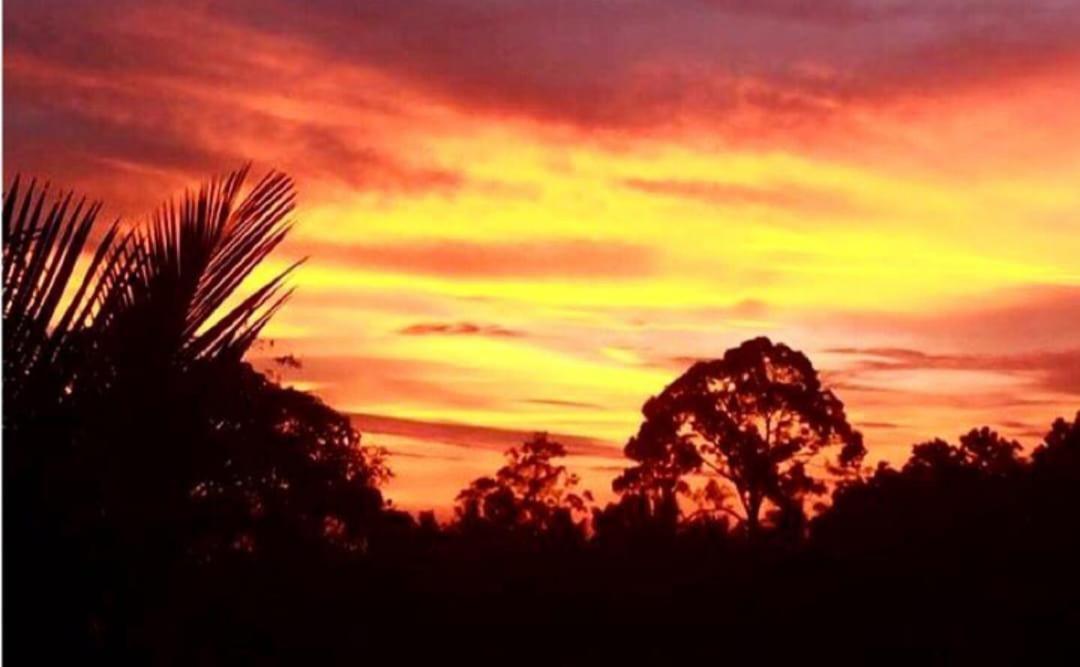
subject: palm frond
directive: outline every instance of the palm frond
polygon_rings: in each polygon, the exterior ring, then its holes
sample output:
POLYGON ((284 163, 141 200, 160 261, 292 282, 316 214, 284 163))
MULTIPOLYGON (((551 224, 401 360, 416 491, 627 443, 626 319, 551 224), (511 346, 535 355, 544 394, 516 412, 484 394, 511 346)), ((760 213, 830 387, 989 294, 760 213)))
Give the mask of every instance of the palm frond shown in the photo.
POLYGON ((75 286, 76 268, 84 254, 100 204, 75 199, 71 193, 50 200, 48 188, 31 181, 25 190, 17 176, 3 198, 3 307, 5 394, 14 399, 28 386, 47 387, 55 401, 83 370, 93 378, 88 382, 102 382, 125 369, 171 365, 182 367, 201 359, 240 359, 292 292, 285 289, 286 279, 302 261, 290 266, 226 310, 225 306, 254 269, 278 246, 292 228, 287 218, 295 206, 294 183, 284 174, 272 171, 241 197, 249 167, 245 167, 161 207, 147 224, 122 231, 118 222, 109 227, 87 262, 79 284, 75 286))
POLYGON ((185 365, 199 359, 222 356, 241 357, 254 340, 254 336, 288 295, 280 295, 285 279, 297 266, 290 266, 227 311, 221 311, 253 271, 278 246, 292 228, 287 218, 295 206, 295 191, 291 178, 273 171, 240 198, 249 169, 245 167, 161 207, 145 227, 132 230, 119 246, 124 251, 116 255, 115 269, 106 275, 107 288, 95 298, 100 316, 120 323, 125 335, 122 345, 159 362, 185 365))
POLYGON ((4 196, 3 215, 3 341, 5 385, 9 397, 15 398, 44 375, 61 384, 69 380, 75 369, 56 367, 57 356, 74 330, 82 325, 75 315, 86 306, 86 293, 98 275, 102 260, 108 253, 116 234, 116 225, 110 228, 100 243, 88 269, 83 274, 82 281, 61 313, 60 307, 73 281, 78 260, 82 255, 100 208, 98 203, 87 204, 83 198, 72 206, 72 193, 59 196, 47 208, 48 188, 31 181, 24 193, 17 176, 4 196), (35 373, 36 368, 49 367, 49 374, 35 373))

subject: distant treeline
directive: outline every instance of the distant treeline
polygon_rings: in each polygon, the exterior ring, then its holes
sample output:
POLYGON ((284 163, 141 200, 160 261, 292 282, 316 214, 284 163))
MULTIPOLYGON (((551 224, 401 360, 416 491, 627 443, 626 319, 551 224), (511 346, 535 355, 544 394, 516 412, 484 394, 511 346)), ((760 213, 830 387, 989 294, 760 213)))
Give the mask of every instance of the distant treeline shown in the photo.
POLYGON ((699 362, 644 404, 641 427, 624 447, 628 465, 612 484, 617 500, 601 507, 560 460, 566 448, 541 433, 507 452, 504 466, 460 491, 453 520, 441 526, 430 512, 414 516, 390 508, 379 490, 390 474, 386 452, 365 446, 348 419, 309 394, 283 387, 242 360, 264 326, 288 297, 288 270, 246 294, 239 288, 288 233, 295 194, 291 180, 274 172, 248 188, 245 168, 162 207, 145 225, 96 227, 97 207, 16 178, 3 200, 4 639, 7 659, 190 664, 444 661, 667 664, 684 657, 858 661, 903 660, 1015 662, 1077 650, 1072 641, 1080 625, 1080 415, 1051 423, 1042 443, 1029 452, 989 428, 973 429, 952 443, 940 440, 916 444, 903 467, 866 467, 864 442, 804 354, 763 337, 749 340, 715 360, 699 362))

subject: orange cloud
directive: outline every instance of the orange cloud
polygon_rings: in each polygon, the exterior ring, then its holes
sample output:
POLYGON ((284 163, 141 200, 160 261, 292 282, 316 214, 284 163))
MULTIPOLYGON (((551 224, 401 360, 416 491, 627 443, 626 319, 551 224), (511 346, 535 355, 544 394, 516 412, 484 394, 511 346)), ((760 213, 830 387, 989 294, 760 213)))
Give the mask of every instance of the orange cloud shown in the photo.
POLYGON ((425 322, 410 325, 399 330, 401 334, 409 336, 440 335, 457 335, 507 337, 516 337, 525 335, 521 332, 494 325, 484 325, 467 322, 441 323, 433 322, 425 322))
POLYGON ((381 245, 345 245, 326 242, 309 242, 297 248, 323 261, 387 271, 453 277, 511 278, 516 277, 542 278, 547 277, 577 278, 600 277, 612 278, 629 277, 645 277, 652 271, 655 253, 646 247, 620 243, 566 239, 545 242, 479 243, 462 241, 414 242, 409 244, 381 245))

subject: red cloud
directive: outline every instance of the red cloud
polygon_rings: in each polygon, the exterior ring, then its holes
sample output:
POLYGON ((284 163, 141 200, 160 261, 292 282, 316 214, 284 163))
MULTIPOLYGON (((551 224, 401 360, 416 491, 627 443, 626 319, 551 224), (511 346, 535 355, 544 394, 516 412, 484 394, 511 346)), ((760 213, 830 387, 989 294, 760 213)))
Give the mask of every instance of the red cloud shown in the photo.
MULTIPOLYGON (((733 141, 745 140, 748 121, 760 135, 821 137, 822 121, 854 105, 874 105, 907 96, 952 98, 962 88, 1022 79, 1054 67, 1076 67, 1080 54, 1080 5, 1043 0, 990 0, 978 3, 943 0, 884 3, 873 0, 765 0, 758 2, 682 0, 660 3, 598 3, 593 0, 569 0, 556 6, 524 0, 490 3, 467 3, 421 0, 405 3, 312 3, 295 0, 252 0, 195 7, 179 2, 152 7, 126 0, 60 4, 12 0, 5 10, 5 51, 7 76, 18 84, 26 57, 79 73, 84 80, 131 83, 142 105, 124 105, 152 113, 198 103, 181 95, 168 107, 159 93, 181 81, 221 93, 306 91, 321 74, 319 63, 377 71, 399 84, 448 100, 464 109, 514 114, 591 129, 648 129, 698 119, 733 141), (195 48, 190 34, 202 35, 195 48)), ((365 113, 406 114, 406 108, 388 108, 365 98, 365 91, 348 86, 330 87, 330 96, 365 113)), ((22 101, 9 95, 6 112, 22 113, 22 101)))
POLYGON ((446 241, 414 244, 370 245, 346 245, 331 243, 309 243, 301 246, 302 253, 311 255, 315 261, 328 261, 355 267, 407 273, 457 277, 550 278, 633 278, 647 276, 652 270, 654 252, 643 246, 614 242, 595 242, 582 240, 521 243, 476 243, 460 241, 446 241))

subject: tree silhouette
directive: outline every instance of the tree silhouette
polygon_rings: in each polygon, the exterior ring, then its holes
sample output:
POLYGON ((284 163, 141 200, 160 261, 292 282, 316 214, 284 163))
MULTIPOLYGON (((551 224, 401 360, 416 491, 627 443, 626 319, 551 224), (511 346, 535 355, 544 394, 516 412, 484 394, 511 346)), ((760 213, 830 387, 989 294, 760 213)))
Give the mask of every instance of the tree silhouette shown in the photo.
POLYGON ((76 268, 101 205, 72 204, 72 195, 61 196, 50 206, 44 206, 47 193, 33 182, 23 193, 17 177, 5 194, 3 211, 5 367, 5 397, 19 405, 22 395, 31 396, 26 407, 53 405, 87 387, 100 388, 116 377, 149 368, 152 373, 167 365, 182 366, 196 360, 239 359, 289 293, 278 293, 293 265, 225 311, 223 307, 253 270, 287 235, 295 197, 292 181, 281 173, 270 173, 239 199, 248 171, 246 167, 160 208, 147 226, 135 225, 123 233, 117 223, 107 229, 76 285, 76 268), (65 294, 72 295, 61 311, 65 294))
POLYGON ((946 476, 961 474, 987 476, 1009 476, 1018 473, 1024 463, 1017 457, 1022 447, 1018 442, 1004 438, 988 427, 982 427, 968 432, 960 437, 959 445, 955 446, 938 439, 914 445, 909 459, 905 464, 903 471, 915 477, 946 476))
POLYGON ((1037 473, 1041 474, 1061 476, 1073 476, 1080 481, 1080 411, 1078 411, 1071 423, 1062 418, 1055 420, 1042 443, 1032 452, 1032 460, 1037 473))
POLYGON ((615 491, 644 494, 653 506, 671 513, 678 493, 687 494, 692 477, 704 477, 706 481, 692 496, 701 511, 731 516, 743 521, 750 536, 758 534, 763 508, 769 503, 778 522, 803 516, 803 499, 826 491, 823 481, 810 475, 806 466, 829 446, 840 447, 835 462, 826 462, 835 472, 849 471, 860 462, 865 452, 860 434, 847 423, 842 404, 831 391, 822 388, 814 367, 803 354, 764 338, 756 338, 726 352, 723 359, 699 362, 642 407, 645 420, 625 449, 626 455, 639 463, 622 474, 614 483, 615 491))
POLYGON ((553 463, 553 459, 564 457, 567 453, 563 445, 548 438, 547 433, 539 433, 519 447, 513 447, 506 452, 506 464, 496 472, 495 477, 479 477, 458 494, 456 510, 458 524, 465 531, 486 530, 532 538, 543 536, 564 537, 582 533, 585 523, 586 503, 593 499, 588 490, 579 494, 575 489, 579 483, 578 476, 569 472, 565 466, 553 463))
MULTIPOLYGON (((474 623, 595 625, 596 618, 631 624, 647 619, 658 656, 686 646, 686 619, 699 620, 760 659, 767 641, 781 635, 800 650, 841 627, 846 650, 931 648, 935 656, 1027 656, 1029 647, 1075 636, 1080 583, 1074 563, 1080 548, 1080 417, 1057 420, 1028 460, 1017 443, 984 426, 952 442, 936 439, 916 444, 903 467, 881 464, 872 475, 861 475, 862 442, 804 354, 762 338, 749 340, 717 360, 698 363, 643 406, 644 421, 624 450, 634 463, 613 482, 620 500, 593 514, 593 535, 585 530, 591 496, 563 464, 566 448, 541 433, 510 450, 497 473, 473 481, 457 498, 455 523, 444 529, 429 512, 414 521, 386 504, 378 487, 389 477, 384 450, 364 446, 349 419, 311 395, 285 387, 242 360, 263 326, 287 297, 286 271, 244 295, 240 288, 288 232, 293 195, 289 179, 274 173, 247 190, 244 169, 166 206, 144 226, 113 224, 95 236, 96 206, 14 181, 3 202, 4 447, 6 636, 44 656, 58 651, 96 662, 182 663, 370 659, 380 643, 400 661, 403 644, 386 641, 382 631, 406 614, 442 629, 448 616, 474 623), (804 541, 806 502, 832 489, 832 504, 821 506, 804 541), (726 520, 736 521, 753 540, 736 539, 726 520)), ((475 634, 450 629, 445 641, 413 642, 445 651, 475 634)), ((565 660, 560 634, 547 633, 539 647, 565 660)), ((615 646, 640 662, 641 641, 615 646)), ((277 363, 294 367, 300 363, 286 354, 277 363)))
POLYGON ((882 462, 872 475, 845 485, 834 493, 832 506, 815 520, 814 533, 818 541, 835 550, 882 554, 894 551, 914 552, 920 558, 950 550, 956 553, 973 554, 1003 533, 1018 529, 1027 519, 1025 484, 1029 466, 1019 455, 1021 447, 1017 442, 1003 437, 987 426, 964 433, 957 446, 938 438, 914 445, 909 458, 899 471, 882 462))
POLYGON ((1071 422, 1061 418, 1055 420, 1039 446, 1032 451, 1031 474, 1031 497, 1033 505, 1027 519, 1049 559, 1067 559, 1071 567, 1073 555, 1080 551, 1080 526, 1075 518, 1080 510, 1080 410, 1071 422))
POLYGON ((337 413, 312 395, 277 385, 244 363, 230 373, 221 373, 205 366, 192 369, 189 399, 195 423, 202 429, 189 439, 193 446, 208 450, 207 465, 192 478, 190 543, 198 545, 202 558, 224 551, 291 550, 328 541, 349 549, 366 550, 384 504, 378 488, 390 475, 383 450, 361 446, 361 440, 347 416, 337 413))
POLYGON ((84 332, 101 274, 103 260, 111 250, 118 228, 114 225, 108 229, 68 304, 61 309, 63 296, 74 283, 77 263, 84 250, 101 205, 80 200, 72 209, 73 194, 61 195, 46 207, 47 189, 32 181, 24 193, 17 176, 3 198, 3 354, 5 418, 3 427, 10 433, 19 420, 30 419, 39 411, 52 409, 61 401, 76 373, 69 350, 72 338, 84 332))
POLYGON ((45 627, 43 619, 57 613, 46 606, 62 596, 69 601, 57 632, 76 643, 88 640, 88 623, 113 642, 124 642, 124 620, 136 618, 170 582, 165 573, 186 562, 201 562, 231 553, 282 551, 329 544, 364 552, 382 520, 383 500, 376 487, 388 475, 381 452, 362 447, 349 420, 310 396, 275 385, 240 360, 289 293, 282 286, 295 264, 245 295, 239 288, 288 233, 295 194, 289 177, 273 172, 246 190, 247 167, 164 206, 146 225, 110 225, 80 271, 99 206, 73 205, 69 194, 46 206, 47 194, 32 183, 24 192, 17 179, 5 194, 3 210, 4 438, 5 477, 11 502, 5 510, 16 547, 7 554, 39 589, 22 591, 26 628, 45 627))

